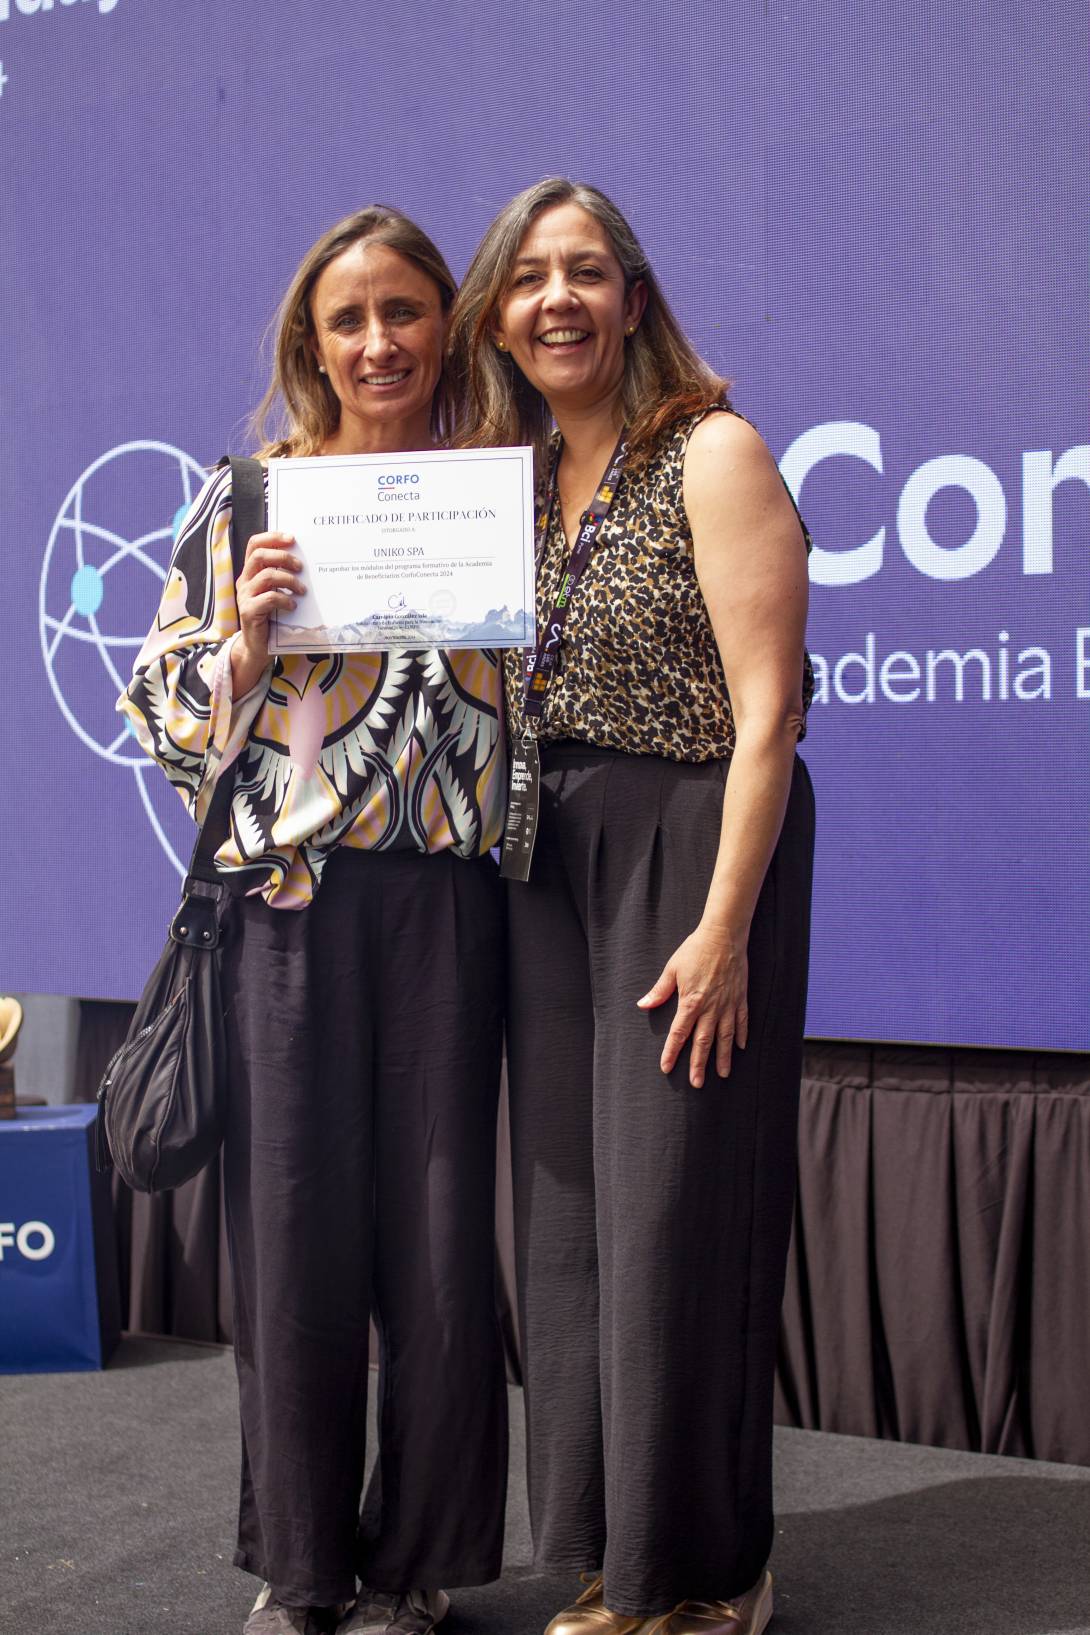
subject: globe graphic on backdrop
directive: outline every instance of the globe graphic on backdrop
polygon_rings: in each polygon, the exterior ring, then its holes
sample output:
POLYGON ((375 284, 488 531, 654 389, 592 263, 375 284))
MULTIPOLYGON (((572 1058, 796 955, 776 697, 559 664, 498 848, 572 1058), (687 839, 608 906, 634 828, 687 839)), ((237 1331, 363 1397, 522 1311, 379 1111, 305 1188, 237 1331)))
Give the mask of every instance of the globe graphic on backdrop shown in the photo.
POLYGON ((71 730, 90 751, 134 775, 144 809, 162 847, 179 873, 184 868, 159 818, 146 780, 152 766, 124 718, 115 713, 116 698, 126 685, 160 597, 178 527, 208 472, 186 452, 162 442, 137 441, 118 446, 99 457, 73 483, 53 523, 42 565, 39 598, 39 631, 44 664, 53 695, 71 730))

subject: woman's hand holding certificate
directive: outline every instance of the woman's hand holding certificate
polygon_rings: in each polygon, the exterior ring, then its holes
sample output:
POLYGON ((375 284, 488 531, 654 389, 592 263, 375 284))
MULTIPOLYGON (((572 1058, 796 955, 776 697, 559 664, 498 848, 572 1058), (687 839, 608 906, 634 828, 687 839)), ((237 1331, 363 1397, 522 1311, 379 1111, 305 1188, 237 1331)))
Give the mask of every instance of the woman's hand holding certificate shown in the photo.
POLYGON ((248 542, 243 569, 237 580, 235 590, 240 630, 231 652, 233 696, 241 699, 256 685, 268 665, 275 611, 293 611, 306 589, 297 576, 303 565, 293 549, 294 543, 288 535, 257 533, 248 542))
POLYGON ((412 647, 523 647, 534 642, 533 479, 532 452, 528 447, 277 459, 269 460, 269 528, 293 538, 305 590, 293 606, 273 609, 269 625, 269 652, 377 649, 412 647))

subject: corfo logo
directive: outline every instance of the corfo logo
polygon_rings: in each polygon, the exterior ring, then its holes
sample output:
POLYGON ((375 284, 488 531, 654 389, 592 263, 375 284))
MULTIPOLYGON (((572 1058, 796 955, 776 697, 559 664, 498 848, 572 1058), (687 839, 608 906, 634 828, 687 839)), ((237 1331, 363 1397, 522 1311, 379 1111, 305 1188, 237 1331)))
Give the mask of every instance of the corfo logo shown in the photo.
POLYGON ((401 502, 421 499, 421 493, 419 489, 420 477, 418 473, 389 474, 384 472, 377 479, 377 501, 382 502, 401 502))
POLYGON ((42 1261, 53 1254, 56 1246, 55 1233, 46 1223, 39 1221, 28 1221, 17 1227, 13 1222, 0 1222, 0 1261, 4 1260, 6 1250, 15 1249, 24 1259, 34 1262, 42 1261))
MULTIPOLYGON (((119 0, 14 0, 15 12, 25 16, 31 16, 59 9, 64 9, 87 4, 92 5, 101 16, 113 12, 119 0)), ((8 21, 12 14, 12 0, 0 0, 0 23, 8 21)))

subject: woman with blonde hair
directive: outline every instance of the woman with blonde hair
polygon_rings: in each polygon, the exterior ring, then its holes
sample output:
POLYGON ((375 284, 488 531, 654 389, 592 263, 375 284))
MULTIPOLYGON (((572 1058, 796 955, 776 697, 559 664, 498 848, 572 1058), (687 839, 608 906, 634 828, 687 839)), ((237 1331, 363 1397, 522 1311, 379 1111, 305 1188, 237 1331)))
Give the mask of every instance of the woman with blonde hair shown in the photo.
POLYGON ((627 221, 598 189, 554 177, 524 191, 500 212, 474 257, 454 309, 450 346, 465 408, 458 439, 468 445, 533 443, 540 457, 536 649, 506 666, 507 726, 526 778, 540 766, 540 814, 528 880, 509 883, 508 1053, 532 1521, 538 1564, 590 1573, 585 1592, 549 1624, 549 1635, 758 1635, 772 1615, 771 1407, 776 1338, 791 1214, 807 963, 814 802, 797 750, 813 685, 804 649, 808 542, 771 456, 755 430, 730 410, 723 383, 688 344, 627 221))
MULTIPOLYGON (((484 1583, 500 1573, 506 1470, 506 1387, 494 1298, 494 1148, 501 1037, 502 917, 496 866, 488 853, 502 830, 505 766, 497 653, 426 651, 269 655, 269 619, 304 591, 292 538, 264 531, 251 538, 236 585, 230 552, 231 471, 221 470, 202 489, 181 528, 162 603, 119 707, 199 819, 220 776, 232 777, 231 822, 215 861, 236 895, 223 963, 233 1064, 224 1167, 243 1443, 238 1565, 266 1580, 245 1634, 427 1635, 448 1609, 444 1586, 484 1583), (370 1316, 380 1335, 378 1460, 361 1518, 370 1316)), ((442 354, 455 284, 435 244, 400 211, 372 206, 335 225, 305 255, 280 309, 273 380, 258 423, 279 407, 282 425, 262 442, 260 457, 420 450, 444 440, 452 411, 442 354)))

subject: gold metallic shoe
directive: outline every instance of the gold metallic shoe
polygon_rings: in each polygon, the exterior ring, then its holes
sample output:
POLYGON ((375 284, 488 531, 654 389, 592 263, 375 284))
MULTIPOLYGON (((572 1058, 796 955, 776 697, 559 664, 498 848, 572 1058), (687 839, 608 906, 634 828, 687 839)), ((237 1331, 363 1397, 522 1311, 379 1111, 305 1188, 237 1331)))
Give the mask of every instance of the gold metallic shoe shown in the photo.
POLYGON ((756 1585, 742 1596, 723 1602, 683 1601, 671 1612, 647 1624, 645 1635, 762 1635, 773 1615, 773 1590, 771 1573, 766 1571, 756 1585))
POLYGON ((643 1615, 633 1616, 612 1612, 605 1607, 603 1599, 603 1579, 599 1576, 590 1581, 587 1588, 570 1607, 564 1609, 554 1617, 546 1628, 545 1635, 635 1635, 636 1631, 642 1630, 647 1621, 643 1615))

